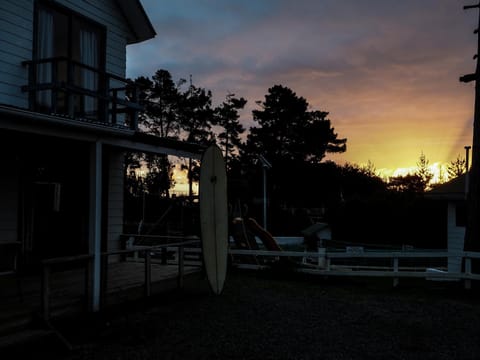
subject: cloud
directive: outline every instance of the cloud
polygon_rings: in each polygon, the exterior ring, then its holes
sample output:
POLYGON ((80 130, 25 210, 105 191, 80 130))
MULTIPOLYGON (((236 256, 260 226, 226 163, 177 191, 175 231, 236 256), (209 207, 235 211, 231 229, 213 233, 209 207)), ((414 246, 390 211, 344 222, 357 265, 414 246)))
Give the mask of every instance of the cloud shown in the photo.
POLYGON ((477 12, 463 12, 461 2, 448 0, 321 0, 265 0, 259 1, 181 0, 166 2, 155 0, 141 0, 159 35, 154 40, 132 46, 127 51, 128 76, 151 75, 160 67, 169 70, 175 78, 187 78, 192 73, 195 84, 212 90, 216 101, 222 101, 228 91, 247 98, 249 102, 241 117, 247 125, 251 125, 250 111, 274 83, 289 86, 299 95, 305 97, 314 108, 328 111, 339 136, 348 138, 349 150, 338 160, 362 163, 370 160, 380 167, 396 166, 403 167, 414 165, 421 151, 436 157, 432 162, 443 161, 469 138, 468 124, 472 115, 472 86, 458 83, 459 76, 474 71, 472 56, 476 51, 476 39, 471 32, 476 28, 477 12))

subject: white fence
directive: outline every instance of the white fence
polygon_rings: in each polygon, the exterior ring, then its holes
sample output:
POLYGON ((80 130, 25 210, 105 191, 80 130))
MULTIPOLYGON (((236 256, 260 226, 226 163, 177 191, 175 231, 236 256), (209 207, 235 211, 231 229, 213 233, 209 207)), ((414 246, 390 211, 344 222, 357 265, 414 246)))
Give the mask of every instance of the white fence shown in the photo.
MULTIPOLYGON (((391 277, 395 287, 398 283, 400 277, 407 277, 424 278, 430 280, 464 280, 466 289, 471 287, 471 280, 480 280, 480 274, 472 273, 472 259, 480 259, 480 252, 463 252, 455 253, 444 251, 395 251, 391 252, 375 251, 314 252, 277 251, 229 249, 229 253, 233 256, 251 256, 264 259, 286 257, 299 259, 299 266, 297 271, 305 273, 332 276, 352 276, 391 277), (449 258, 461 259, 464 264, 463 272, 450 272, 446 271, 449 258)), ((238 267, 262 268, 261 261, 257 264, 243 264, 239 260, 238 267)))

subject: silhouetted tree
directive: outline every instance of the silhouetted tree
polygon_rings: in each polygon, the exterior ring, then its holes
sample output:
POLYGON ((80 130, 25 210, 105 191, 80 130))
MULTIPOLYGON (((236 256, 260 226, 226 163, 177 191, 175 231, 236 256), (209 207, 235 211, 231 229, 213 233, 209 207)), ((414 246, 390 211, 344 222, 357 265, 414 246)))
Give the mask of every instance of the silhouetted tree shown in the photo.
POLYGON ((425 183, 421 176, 417 174, 409 174, 402 176, 398 176, 390 178, 388 184, 388 189, 398 192, 414 194, 419 194, 424 192, 425 188, 425 183))
POLYGON ((389 189, 397 192, 415 194, 422 194, 431 187, 430 183, 433 177, 433 173, 429 167, 429 161, 426 157, 423 152, 422 152, 417 163, 417 167, 414 173, 402 176, 402 175, 390 178, 388 184, 389 189))
POLYGON ((134 81, 140 90, 140 98, 145 109, 139 116, 139 122, 143 131, 161 137, 179 139, 191 142, 202 143, 209 143, 213 137, 211 128, 214 121, 212 105, 212 96, 211 91, 191 85, 183 92, 181 87, 186 83, 185 79, 180 79, 176 84, 172 79, 171 75, 166 69, 157 71, 151 79, 144 77, 139 77, 134 81))
POLYGON ((214 110, 212 107, 212 95, 211 91, 194 86, 196 85, 191 84, 188 89, 182 94, 179 111, 179 119, 182 132, 182 138, 188 142, 193 142, 207 145, 214 142, 215 136, 212 130, 212 126, 214 122, 214 110))
POLYGON ((360 166, 360 171, 366 175, 372 177, 378 177, 377 172, 377 170, 374 164, 371 160, 368 160, 367 164, 362 166, 360 166))
POLYGON ((448 177, 449 179, 453 179, 465 173, 466 171, 466 163, 465 159, 458 155, 456 159, 450 162, 447 168, 448 173, 448 177))
POLYGON ((167 197, 169 196, 169 189, 174 185, 173 176, 173 167, 166 155, 162 155, 146 154, 145 159, 148 171, 146 175, 144 180, 146 189, 149 194, 154 194, 167 197))
POLYGON ((181 123, 179 117, 182 95, 180 88, 186 81, 182 79, 175 84, 169 72, 165 70, 158 70, 151 79, 140 77, 135 80, 136 85, 140 88, 140 98, 144 106, 144 110, 139 117, 139 124, 146 132, 160 137, 169 138, 178 138, 181 128, 181 123))
MULTIPOLYGON (((212 130, 212 125, 215 121, 212 106, 212 95, 210 91, 197 87, 192 84, 183 92, 181 87, 187 82, 181 78, 176 84, 172 79, 171 74, 166 70, 160 69, 151 78, 139 77, 134 81, 140 90, 140 98, 144 106, 144 110, 139 117, 140 129, 156 136, 193 142, 207 145, 213 142, 215 137, 212 130)), ((145 163, 149 171, 145 180, 148 190, 161 194, 167 194, 171 184, 171 166, 166 155, 144 155, 141 160, 145 163)), ((198 178, 198 162, 190 161, 188 166, 190 183, 198 178)))
POLYGON ((134 197, 138 197, 142 195, 146 190, 146 188, 143 179, 137 172, 141 167, 144 161, 145 154, 141 153, 133 152, 127 152, 125 156, 125 166, 124 170, 125 176, 125 189, 127 193, 134 197))
POLYGON ((146 190, 146 187, 144 182, 144 178, 138 175, 135 170, 131 169, 127 171, 125 179, 125 191, 131 196, 135 198, 138 198, 142 196, 146 190))
MULTIPOLYGON (((327 112, 309 110, 309 105, 305 98, 298 96, 290 88, 278 85, 269 88, 264 101, 256 101, 260 108, 251 112, 256 125, 250 128, 245 145, 241 147, 241 158, 246 167, 243 172, 236 170, 248 183, 248 188, 243 188, 251 194, 252 208, 259 209, 254 205, 259 203, 256 199, 263 198, 263 169, 257 157, 261 154, 272 164, 272 168, 267 171, 267 185, 268 207, 270 226, 284 227, 276 230, 280 233, 290 232, 288 223, 294 208, 303 207, 321 207, 324 200, 323 189, 329 189, 318 184, 321 178, 319 166, 326 153, 346 151, 346 139, 338 139, 337 135, 331 125, 327 112)), ((334 198, 338 198, 339 191, 330 191, 334 198)), ((331 194, 325 195, 330 198, 331 194)))
MULTIPOLYGON (((185 84, 185 79, 180 79, 176 84, 172 79, 171 74, 166 70, 160 69, 150 78, 142 76, 134 80, 134 81, 140 92, 139 97, 144 109, 139 115, 139 129, 147 133, 164 138, 178 139, 181 133, 182 125, 179 114, 182 101, 181 85, 185 84)), ((157 155, 141 153, 133 154, 128 158, 132 161, 127 162, 127 174, 130 178, 127 180, 131 183, 134 181, 140 182, 136 188, 154 194, 168 196, 168 191, 172 185, 172 166, 169 161, 167 155, 157 155), (146 169, 146 174, 144 178, 139 178, 132 170, 143 165, 146 169)))
POLYGON ((386 190, 386 184, 380 177, 375 174, 375 169, 373 163, 369 162, 366 166, 360 166, 356 164, 347 163, 342 166, 339 166, 340 176, 339 182, 342 188, 342 198, 346 201, 354 198, 371 199, 378 194, 383 194, 386 190))
POLYGON ((228 168, 229 166, 229 158, 236 156, 241 143, 240 135, 244 133, 245 129, 239 121, 239 110, 243 109, 247 102, 244 98, 236 98, 234 94, 228 94, 225 101, 215 109, 215 124, 221 127, 220 133, 218 134, 219 144, 224 149, 225 159, 228 168))
MULTIPOLYGON (((188 142, 193 142, 207 146, 215 142, 215 135, 211 127, 215 123, 214 114, 214 110, 212 107, 212 95, 211 91, 190 84, 188 90, 182 94, 179 114, 182 132, 182 138, 188 142)), ((190 159, 188 163, 189 196, 192 196, 192 183, 199 180, 200 163, 196 160, 190 159)))
POLYGON ((269 89, 264 101, 256 103, 262 108, 252 112, 254 121, 260 125, 252 127, 248 136, 245 151, 247 155, 261 154, 274 163, 286 161, 294 161, 318 163, 323 159, 326 153, 342 152, 346 151, 346 139, 339 139, 327 118, 328 112, 320 111, 308 111, 309 105, 305 98, 297 96, 291 89, 280 85, 276 85, 269 89))
POLYGON ((421 152, 421 154, 417 163, 417 168, 415 174, 421 181, 420 183, 421 187, 421 191, 419 192, 423 192, 428 189, 429 189, 431 180, 432 180, 433 176, 433 174, 429 167, 429 160, 428 160, 423 152, 421 152))

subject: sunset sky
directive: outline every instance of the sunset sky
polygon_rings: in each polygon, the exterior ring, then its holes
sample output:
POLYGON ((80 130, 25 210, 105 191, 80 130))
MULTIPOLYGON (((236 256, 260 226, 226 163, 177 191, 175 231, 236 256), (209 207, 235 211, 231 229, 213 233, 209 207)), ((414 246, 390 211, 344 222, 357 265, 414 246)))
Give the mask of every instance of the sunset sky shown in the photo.
POLYGON ((463 5, 476 3, 462 0, 248 0, 241 1, 221 0, 141 0, 157 32, 156 38, 141 44, 130 46, 127 51, 127 77, 150 76, 159 68, 170 71, 174 79, 193 77, 194 85, 212 90, 215 104, 221 102, 229 92, 244 97, 249 101, 241 119, 248 128, 252 123, 250 111, 256 107, 255 101, 263 100, 268 88, 276 84, 287 86, 307 99, 313 109, 329 111, 329 118, 339 135, 348 139, 346 153, 329 157, 333 161, 363 164, 371 161, 377 169, 394 169, 415 166, 422 151, 431 163, 448 162, 465 153, 464 146, 472 143, 474 85, 459 83, 458 77, 474 71, 477 40, 472 31, 477 27, 478 10, 463 11, 463 5))

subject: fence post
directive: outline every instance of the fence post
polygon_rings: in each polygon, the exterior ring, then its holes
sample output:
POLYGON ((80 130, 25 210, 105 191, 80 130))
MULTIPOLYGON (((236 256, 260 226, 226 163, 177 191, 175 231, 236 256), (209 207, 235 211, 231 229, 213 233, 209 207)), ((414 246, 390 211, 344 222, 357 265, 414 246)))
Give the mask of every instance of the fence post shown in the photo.
MULTIPOLYGON (((106 304, 108 289, 108 284, 109 260, 108 253, 101 256, 101 283, 100 290, 100 308, 104 307, 106 304)), ((87 266, 87 268, 90 267, 88 261, 87 266)))
POLYGON ((178 286, 179 288, 183 288, 184 267, 184 249, 183 245, 179 245, 178 250, 178 267, 179 265, 178 272, 178 286))
MULTIPOLYGON (((472 258, 466 257, 465 258, 465 274, 466 276, 470 276, 472 274, 471 259, 472 258)), ((471 279, 466 278, 464 284, 465 289, 471 289, 471 279)))
MULTIPOLYGON (((393 260, 393 269, 394 273, 398 273, 399 267, 399 261, 398 257, 394 257, 393 260)), ((399 283, 399 279, 398 277, 394 277, 393 280, 393 287, 397 287, 399 283)))
POLYGON ((326 249, 324 248, 319 248, 318 251, 318 267, 323 268, 325 267, 325 255, 326 249))
POLYGON ((145 267, 145 296, 148 297, 151 295, 151 256, 150 251, 151 250, 147 249, 144 251, 145 267))
POLYGON ((42 315, 44 320, 49 320, 50 314, 49 310, 50 308, 49 299, 50 301, 50 276, 51 272, 50 265, 46 264, 43 264, 42 279, 42 295, 41 299, 42 303, 42 315))
POLYGON ((85 270, 84 277, 85 275, 84 282, 84 283, 85 304, 84 304, 86 311, 90 311, 90 300, 92 297, 92 286, 91 282, 92 276, 92 263, 93 259, 89 258, 86 262, 85 270))

